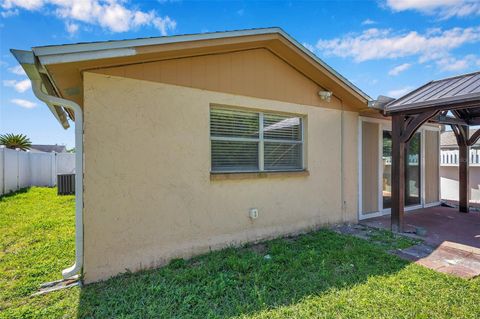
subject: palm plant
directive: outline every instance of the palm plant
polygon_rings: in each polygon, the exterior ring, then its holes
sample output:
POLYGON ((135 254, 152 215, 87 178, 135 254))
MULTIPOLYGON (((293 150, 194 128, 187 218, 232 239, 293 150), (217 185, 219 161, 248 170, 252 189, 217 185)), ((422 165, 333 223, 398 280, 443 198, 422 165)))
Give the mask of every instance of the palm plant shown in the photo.
POLYGON ((21 134, 14 134, 10 133, 8 134, 4 134, 0 135, 0 145, 4 145, 8 148, 13 149, 20 149, 24 151, 28 150, 31 146, 31 142, 29 138, 25 135, 21 134))

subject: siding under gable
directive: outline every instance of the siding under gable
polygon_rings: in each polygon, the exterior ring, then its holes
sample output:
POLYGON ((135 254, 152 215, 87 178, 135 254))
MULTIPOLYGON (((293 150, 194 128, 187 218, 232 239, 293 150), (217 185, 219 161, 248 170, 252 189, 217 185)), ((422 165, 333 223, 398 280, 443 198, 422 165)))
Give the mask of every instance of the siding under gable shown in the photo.
MULTIPOLYGON (((320 99, 317 91, 329 89, 322 87, 301 73, 267 49, 254 49, 220 54, 205 55, 135 64, 98 69, 90 72, 135 79, 176 85, 213 91, 260 98, 337 109, 342 109, 341 100, 334 95, 329 103, 320 99)), ((344 110, 354 110, 346 106, 344 110)))

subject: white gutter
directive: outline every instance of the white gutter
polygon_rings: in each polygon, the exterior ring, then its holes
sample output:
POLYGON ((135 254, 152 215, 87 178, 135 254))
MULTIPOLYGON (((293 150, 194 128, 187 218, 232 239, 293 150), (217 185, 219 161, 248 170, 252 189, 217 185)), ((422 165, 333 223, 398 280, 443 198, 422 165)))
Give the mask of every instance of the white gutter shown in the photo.
POLYGON ((17 50, 11 50, 12 53, 23 68, 31 81, 33 92, 38 99, 44 102, 49 106, 55 106, 67 108, 73 110, 75 115, 75 248, 75 261, 74 265, 62 271, 63 278, 69 278, 77 274, 81 274, 83 266, 83 187, 83 112, 80 106, 75 102, 45 93, 43 89, 42 78, 36 66, 34 52, 17 50))
POLYGON ((68 108, 74 111, 75 115, 75 244, 76 248, 75 253, 75 261, 74 265, 62 271, 63 278, 69 278, 81 272, 83 265, 83 113, 81 107, 75 102, 44 93, 42 89, 42 81, 39 79, 32 81, 32 88, 36 97, 43 102, 68 108))

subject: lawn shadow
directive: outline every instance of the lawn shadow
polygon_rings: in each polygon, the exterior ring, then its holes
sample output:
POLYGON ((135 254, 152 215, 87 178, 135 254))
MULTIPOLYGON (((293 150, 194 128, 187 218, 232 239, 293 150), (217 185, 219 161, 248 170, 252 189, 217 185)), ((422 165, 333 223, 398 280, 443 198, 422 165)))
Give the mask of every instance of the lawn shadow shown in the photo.
POLYGON ((30 187, 26 187, 15 191, 12 191, 8 193, 1 195, 0 196, 0 202, 3 199, 9 198, 20 194, 27 193, 29 191, 30 187))
POLYGON ((104 282, 84 286, 81 291, 78 312, 78 318, 115 318, 119 317, 142 318, 226 318, 244 315, 297 303, 304 298, 323 294, 333 288, 342 289, 365 282, 371 276, 389 275, 399 271, 409 263, 386 253, 384 248, 354 237, 342 235, 327 230, 320 231, 300 236, 294 239, 280 239, 262 243, 262 247, 252 246, 237 249, 231 248, 197 257, 187 261, 177 260, 160 269, 119 276, 104 282))

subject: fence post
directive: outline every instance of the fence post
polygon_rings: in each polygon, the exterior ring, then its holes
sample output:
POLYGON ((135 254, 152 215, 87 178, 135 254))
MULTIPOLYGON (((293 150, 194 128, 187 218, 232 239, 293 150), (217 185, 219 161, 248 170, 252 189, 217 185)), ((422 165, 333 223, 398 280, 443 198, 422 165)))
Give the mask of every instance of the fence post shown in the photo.
POLYGON ((17 168, 16 181, 16 190, 19 190, 20 180, 19 182, 20 176, 20 162, 19 149, 17 148, 15 149, 16 153, 17 168))
POLYGON ((53 152, 49 154, 51 154, 51 185, 49 186, 54 187, 55 185, 56 167, 56 153, 54 152, 53 152))
POLYGON ((0 175, 1 173, 0 195, 1 195, 5 194, 6 190, 5 181, 5 165, 6 167, 5 158, 5 146, 1 145, 0 146, 0 155, 1 159, 0 159, 2 164, 0 168, 1 170, 0 175))

